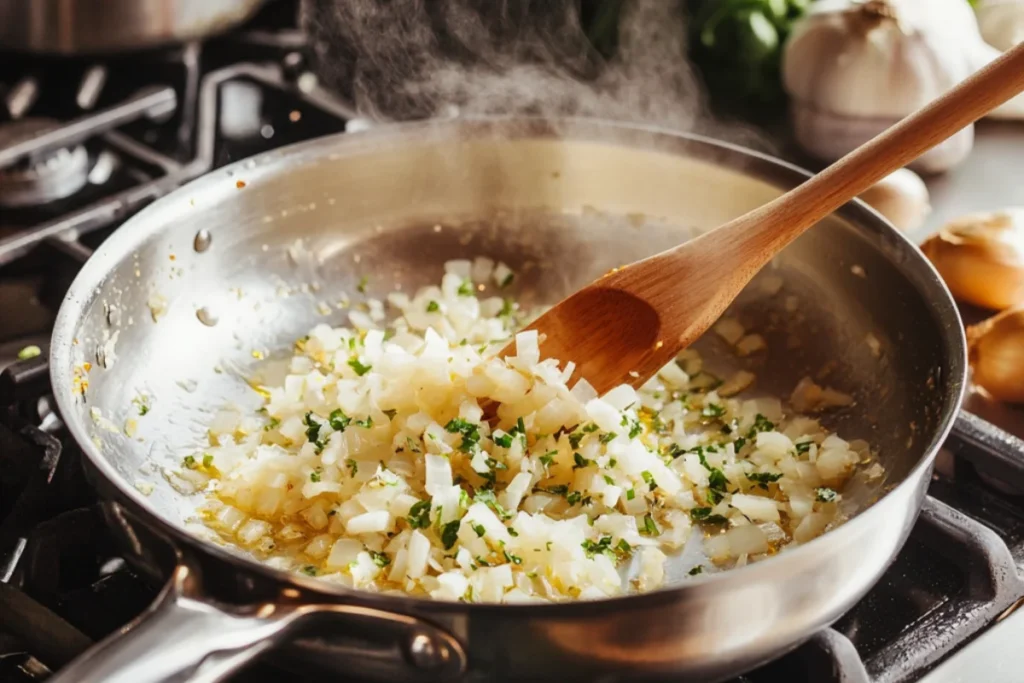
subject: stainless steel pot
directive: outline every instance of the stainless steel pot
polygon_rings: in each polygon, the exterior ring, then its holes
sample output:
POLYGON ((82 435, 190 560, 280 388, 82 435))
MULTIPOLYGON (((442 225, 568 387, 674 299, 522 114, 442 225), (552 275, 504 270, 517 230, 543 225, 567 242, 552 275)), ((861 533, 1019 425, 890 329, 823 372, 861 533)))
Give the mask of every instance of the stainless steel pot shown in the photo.
POLYGON ((0 5, 0 49, 38 53, 83 54, 139 49, 183 42, 221 32, 249 19, 265 0, 4 0, 0 5))
MULTIPOLYGON (((273 569, 192 534, 184 522, 199 501, 177 493, 157 471, 203 438, 212 413, 227 402, 254 408, 261 402, 244 380, 255 371, 254 349, 283 349, 323 318, 317 304, 368 276, 375 295, 436 281, 446 259, 484 254, 518 266, 523 301, 554 301, 610 267, 650 254, 759 205, 807 177, 800 170, 769 158, 707 139, 601 122, 498 120, 406 125, 312 141, 232 165, 193 182, 138 214, 102 245, 78 276, 58 316, 51 352, 53 384, 62 415, 88 458, 97 486, 112 499, 109 518, 140 565, 171 580, 159 601, 139 623, 99 645, 56 678, 55 682, 213 680, 280 642, 297 641, 306 661, 317 660, 341 672, 403 680, 449 680, 477 672, 485 679, 568 680, 639 674, 683 676, 686 681, 722 680, 787 651, 842 614, 874 583, 902 545, 918 513, 936 453, 960 404, 965 378, 965 346, 957 310, 939 277, 914 246, 861 202, 852 202, 785 250, 767 274, 783 283, 778 295, 756 278, 735 306, 735 314, 767 336, 771 352, 757 371, 759 391, 785 396, 803 376, 827 374, 827 383, 854 394, 857 405, 825 420, 849 438, 866 438, 879 448, 887 479, 845 492, 864 509, 850 521, 805 545, 737 570, 687 578, 684 567, 669 567, 670 586, 655 593, 601 601, 538 606, 449 603, 360 592, 273 569), (130 400, 141 392, 153 397, 152 409, 130 439, 117 429, 137 413, 130 400)), ((712 365, 736 363, 709 338, 701 349, 712 365)))

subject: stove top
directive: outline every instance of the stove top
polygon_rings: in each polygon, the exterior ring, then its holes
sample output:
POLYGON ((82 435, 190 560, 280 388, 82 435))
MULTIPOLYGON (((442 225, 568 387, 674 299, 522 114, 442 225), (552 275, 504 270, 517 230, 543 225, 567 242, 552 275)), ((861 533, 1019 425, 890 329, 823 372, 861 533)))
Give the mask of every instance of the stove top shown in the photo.
MULTIPOLYGON (((308 41, 299 26, 297 3, 277 2, 240 30, 220 38, 173 49, 92 60, 0 56, 0 320, 0 466, 0 682, 41 681, 141 613, 161 589, 122 560, 102 520, 102 505, 84 479, 80 454, 53 409, 45 358, 53 317, 76 270, 111 231, 143 205, 211 169, 267 149, 361 125, 344 102, 320 87, 309 67, 308 41)), ((1024 657, 1013 648, 1024 634, 1024 578, 1024 442, 965 412, 942 452, 924 508, 908 542, 883 578, 855 608, 806 644, 732 683, 764 683, 781 679, 798 683, 945 683, 979 679, 994 683, 1016 681, 1024 657), (1018 656, 1016 668, 1005 661, 1018 656)), ((239 683, 294 679, 296 663, 270 656, 230 678, 239 683)))

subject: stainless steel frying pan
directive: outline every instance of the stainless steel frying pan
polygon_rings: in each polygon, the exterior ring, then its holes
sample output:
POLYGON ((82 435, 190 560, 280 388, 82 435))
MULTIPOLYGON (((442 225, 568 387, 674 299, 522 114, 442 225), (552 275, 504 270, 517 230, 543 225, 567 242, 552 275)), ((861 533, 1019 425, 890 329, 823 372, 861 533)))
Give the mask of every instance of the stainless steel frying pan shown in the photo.
MULTIPOLYGON (((54 680, 62 683, 215 680, 265 651, 287 642, 302 660, 348 674, 429 682, 478 675, 485 680, 613 680, 622 675, 681 675, 688 681, 724 679, 787 651, 842 614, 873 584, 904 542, 922 501, 936 450, 948 431, 965 387, 965 347, 958 314, 943 283, 915 247, 863 204, 854 201, 789 247, 735 305, 735 314, 769 338, 768 357, 748 364, 758 375, 757 391, 785 396, 807 374, 855 395, 857 405, 825 420, 848 438, 865 438, 878 447, 888 475, 882 483, 856 483, 847 496, 860 514, 816 540, 741 569, 694 577, 670 570, 671 586, 652 594, 585 603, 523 606, 445 603, 360 592, 275 570, 191 534, 185 522, 198 500, 175 492, 160 473, 203 437, 213 412, 230 402, 254 409, 261 401, 244 380, 258 369, 253 351, 284 349, 323 318, 322 307, 365 276, 377 296, 437 281, 446 259, 484 254, 517 266, 521 300, 551 303, 609 268, 658 251, 763 203, 807 177, 794 167, 712 140, 602 122, 501 120, 415 124, 311 141, 221 169, 162 199, 133 218, 102 246, 79 274, 59 314, 52 346, 52 377, 61 413, 88 457, 96 485, 110 498, 109 519, 140 566, 169 581, 163 595, 141 621, 90 651, 54 680), (150 414, 139 418, 131 400, 141 393, 153 397, 150 414), (139 423, 132 438, 122 428, 132 417, 139 423)), ((710 338, 699 342, 709 362, 720 367, 737 363, 710 338)))

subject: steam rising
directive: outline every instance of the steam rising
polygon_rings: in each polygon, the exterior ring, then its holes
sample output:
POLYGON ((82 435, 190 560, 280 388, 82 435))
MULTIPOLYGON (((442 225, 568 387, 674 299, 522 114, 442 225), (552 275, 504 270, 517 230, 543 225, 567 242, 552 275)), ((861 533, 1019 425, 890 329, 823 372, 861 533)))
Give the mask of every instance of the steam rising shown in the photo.
POLYGON ((705 100, 699 80, 687 59, 687 30, 681 2, 666 0, 634 0, 622 3, 616 55, 605 61, 590 44, 580 26, 577 0, 310 0, 306 20, 318 46, 321 77, 327 85, 347 96, 363 115, 376 119, 392 120, 459 115, 558 115, 602 118, 649 124, 680 130, 694 130, 734 138, 751 139, 741 128, 714 123, 706 113, 705 100))

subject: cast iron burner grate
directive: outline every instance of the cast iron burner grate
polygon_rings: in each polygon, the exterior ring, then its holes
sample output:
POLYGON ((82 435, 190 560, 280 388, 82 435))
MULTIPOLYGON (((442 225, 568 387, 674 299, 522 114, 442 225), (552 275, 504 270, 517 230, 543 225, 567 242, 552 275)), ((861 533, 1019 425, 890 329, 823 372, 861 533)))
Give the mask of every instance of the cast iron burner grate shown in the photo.
MULTIPOLYGON (((733 683, 765 683, 781 680, 812 683, 911 683, 1024 602, 1024 582, 1019 571, 1024 562, 1024 505, 1021 497, 1005 493, 985 482, 994 476, 1007 485, 1024 487, 1024 465, 1020 442, 971 415, 962 414, 949 440, 920 516, 907 543, 877 586, 843 618, 796 650, 740 678, 733 683)), ((45 408, 48 404, 45 360, 38 358, 11 364, 0 376, 0 586, 0 681, 39 681, 142 612, 159 590, 119 558, 81 467, 81 454, 45 408), (45 431, 38 425, 47 417, 50 427, 45 431)), ((279 680, 290 673, 274 663, 257 662, 230 680, 245 683, 279 680)))

